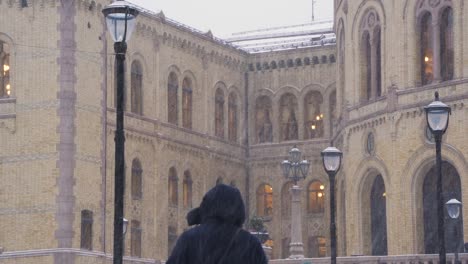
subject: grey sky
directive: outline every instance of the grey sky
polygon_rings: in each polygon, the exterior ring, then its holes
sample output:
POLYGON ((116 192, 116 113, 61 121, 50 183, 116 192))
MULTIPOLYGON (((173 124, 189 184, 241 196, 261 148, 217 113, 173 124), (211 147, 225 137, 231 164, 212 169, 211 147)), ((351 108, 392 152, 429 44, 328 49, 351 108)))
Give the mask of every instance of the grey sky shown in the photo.
MULTIPOLYGON (((127 0, 129 1, 150 10, 158 12, 162 10, 166 16, 175 20, 204 31, 211 29, 214 35, 222 37, 228 36, 233 33, 248 30, 279 26, 301 24, 311 22, 312 12, 312 0, 235 0, 231 1, 221 0, 127 0)), ((330 19, 333 17, 333 0, 316 0, 315 7, 315 20, 330 19)))

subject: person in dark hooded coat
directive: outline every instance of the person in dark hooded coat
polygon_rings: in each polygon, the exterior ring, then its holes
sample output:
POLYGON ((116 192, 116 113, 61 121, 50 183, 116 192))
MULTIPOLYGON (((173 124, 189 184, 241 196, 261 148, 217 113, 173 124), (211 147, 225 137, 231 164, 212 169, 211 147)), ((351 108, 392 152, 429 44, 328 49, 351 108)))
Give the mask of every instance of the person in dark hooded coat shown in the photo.
POLYGON ((199 208, 195 208, 188 213, 187 220, 189 225, 198 225, 182 233, 179 238, 166 264, 267 264, 268 262, 259 240, 248 232, 241 228, 245 220, 245 207, 239 190, 233 187, 222 184, 219 184, 207 192, 204 197, 199 208))

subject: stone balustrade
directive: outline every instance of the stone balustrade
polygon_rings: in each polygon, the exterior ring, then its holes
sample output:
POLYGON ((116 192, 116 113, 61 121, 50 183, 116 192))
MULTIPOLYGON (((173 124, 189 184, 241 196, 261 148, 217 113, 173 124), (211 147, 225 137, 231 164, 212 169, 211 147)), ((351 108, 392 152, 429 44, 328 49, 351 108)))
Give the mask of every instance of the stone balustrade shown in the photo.
MULTIPOLYGON (((340 257, 337 258, 337 263, 344 264, 354 264, 363 263, 372 264, 376 263, 381 264, 435 264, 439 263, 439 254, 427 254, 425 255, 408 255, 386 256, 362 256, 340 257)), ((330 263, 330 258, 308 258, 304 259, 284 259, 272 260, 268 262, 271 264, 326 264, 330 263)), ((459 254, 459 259, 461 264, 468 264, 468 252, 463 254, 459 254)), ((454 254, 447 254, 447 264, 455 264, 455 259, 454 254)))

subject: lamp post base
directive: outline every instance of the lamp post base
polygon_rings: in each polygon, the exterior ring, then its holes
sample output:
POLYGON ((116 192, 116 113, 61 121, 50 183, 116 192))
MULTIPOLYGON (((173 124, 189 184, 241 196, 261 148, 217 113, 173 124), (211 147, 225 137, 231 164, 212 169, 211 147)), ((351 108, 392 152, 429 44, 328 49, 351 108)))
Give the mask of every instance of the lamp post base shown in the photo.
POLYGON ((292 213, 291 220, 291 232, 290 255, 289 259, 295 259, 304 258, 303 252, 304 252, 303 248, 302 237, 302 229, 301 202, 300 197, 301 199, 301 190, 302 190, 299 186, 295 185, 291 188, 291 195, 292 205, 291 209, 292 213))

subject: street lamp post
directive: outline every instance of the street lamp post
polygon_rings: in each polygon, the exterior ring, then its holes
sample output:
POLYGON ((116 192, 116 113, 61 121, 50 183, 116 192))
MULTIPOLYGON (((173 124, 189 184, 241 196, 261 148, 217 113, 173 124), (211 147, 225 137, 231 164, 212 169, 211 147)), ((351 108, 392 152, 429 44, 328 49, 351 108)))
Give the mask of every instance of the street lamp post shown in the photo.
POLYGON ((296 259, 300 258, 304 258, 303 251, 302 234, 301 213, 301 209, 300 196, 301 188, 297 184, 300 179, 306 178, 310 164, 307 160, 301 160, 301 153, 295 145, 289 152, 289 160, 285 160, 281 163, 283 174, 285 178, 293 180, 294 184, 290 191, 291 191, 291 204, 292 202, 291 211, 291 231, 290 254, 290 258, 296 259))
POLYGON ((441 146, 442 137, 448 127, 449 117, 451 110, 449 106, 439 101, 439 93, 435 91, 435 100, 427 106, 425 107, 427 123, 434 136, 436 148, 436 165, 437 179, 438 223, 439 254, 439 264, 446 264, 445 232, 444 227, 444 209, 442 193, 442 169, 441 146))
POLYGON ((123 110, 124 100, 124 67, 125 55, 127 48, 126 40, 130 38, 134 28, 138 11, 127 2, 122 0, 117 0, 103 9, 102 11, 105 16, 108 29, 114 41, 114 48, 116 56, 116 67, 117 71, 116 76, 116 95, 117 99, 116 114, 115 149, 115 175, 114 208, 114 253, 113 264, 121 264, 123 255, 123 232, 124 228, 123 207, 124 202, 125 166, 124 152, 125 148, 124 123, 124 114, 123 110))
POLYGON ((336 235, 335 212, 335 206, 336 208, 335 199, 335 177, 341 166, 342 152, 334 147, 329 147, 324 150, 321 153, 324 168, 327 173, 329 177, 330 183, 330 237, 331 259, 331 263, 336 264, 336 259, 337 255, 336 250, 336 235))
MULTIPOLYGON (((450 199, 446 204, 447 210, 450 217, 451 218, 456 221, 459 218, 462 203, 456 199, 450 199)), ((460 264, 459 259, 458 252, 460 248, 460 238, 458 234, 458 223, 456 222, 454 224, 454 232, 456 241, 455 252, 455 264, 460 264)))

